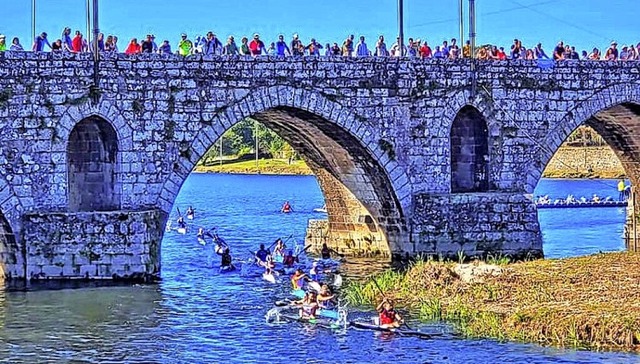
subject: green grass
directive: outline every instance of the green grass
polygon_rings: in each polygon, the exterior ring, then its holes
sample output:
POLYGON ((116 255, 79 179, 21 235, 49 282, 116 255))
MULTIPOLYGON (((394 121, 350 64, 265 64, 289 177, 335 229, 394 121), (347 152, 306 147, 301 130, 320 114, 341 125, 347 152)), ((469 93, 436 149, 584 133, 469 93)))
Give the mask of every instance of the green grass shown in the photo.
POLYGON ((195 172, 216 173, 247 174, 267 174, 290 175, 309 175, 313 173, 308 166, 303 161, 297 160, 288 165, 288 160, 278 159, 260 159, 256 168, 256 160, 233 162, 226 162, 221 165, 215 164, 207 166, 199 165, 195 167, 195 172))

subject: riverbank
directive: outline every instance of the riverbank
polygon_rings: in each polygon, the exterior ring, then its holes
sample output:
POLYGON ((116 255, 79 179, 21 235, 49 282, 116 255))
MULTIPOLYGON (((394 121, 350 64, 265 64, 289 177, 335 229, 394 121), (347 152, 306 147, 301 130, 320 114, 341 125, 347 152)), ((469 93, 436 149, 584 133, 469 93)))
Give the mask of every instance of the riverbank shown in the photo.
POLYGON ((543 173, 543 177, 550 178, 597 178, 610 179, 625 178, 625 171, 620 161, 613 150, 609 146, 595 147, 572 147, 564 146, 559 148, 547 165, 543 173))
MULTIPOLYGON (((425 320, 444 320, 452 322, 463 335, 470 337, 482 337, 597 350, 640 351, 640 253, 602 253, 584 257, 550 260, 541 260, 505 265, 443 263, 431 261, 421 261, 414 264, 404 273, 387 271, 375 279, 388 296, 425 320)), ((372 306, 380 300, 380 294, 373 281, 351 283, 345 290, 345 296, 353 304, 372 306)))
POLYGON ((313 175, 311 169, 301 160, 294 160, 289 164, 287 160, 277 159, 259 159, 257 167, 255 160, 234 162, 229 162, 207 166, 203 165, 197 165, 193 171, 203 173, 218 173, 241 174, 258 174, 281 175, 313 175))

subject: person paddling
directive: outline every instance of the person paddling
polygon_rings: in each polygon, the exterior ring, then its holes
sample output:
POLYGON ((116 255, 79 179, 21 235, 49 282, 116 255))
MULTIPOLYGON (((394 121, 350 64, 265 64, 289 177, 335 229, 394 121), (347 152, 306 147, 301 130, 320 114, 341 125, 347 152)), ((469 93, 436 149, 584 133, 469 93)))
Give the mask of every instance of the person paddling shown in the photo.
POLYGON ((222 268, 231 269, 235 269, 235 268, 232 263, 232 256, 231 256, 229 247, 228 246, 223 249, 223 251, 221 255, 221 266, 222 268))
POLYGON ((177 220, 178 227, 181 228, 186 228, 186 224, 184 220, 183 216, 179 216, 177 220))
POLYGON ((193 218, 195 214, 195 209, 191 206, 189 206, 186 212, 186 215, 192 219, 193 219, 193 218))
POLYGON ((379 314, 379 326, 386 329, 391 328, 399 328, 404 321, 400 315, 396 312, 391 301, 385 297, 382 302, 378 305, 376 309, 379 314))
POLYGON ((270 253, 267 249, 266 251, 264 244, 261 244, 259 250, 255 253, 256 261, 259 265, 264 265, 262 264, 266 262, 267 258, 270 254, 270 253))
POLYGON ((328 247, 326 243, 323 243, 321 251, 321 256, 323 260, 330 259, 331 259, 331 254, 334 253, 338 255, 339 253, 335 250, 328 247))
POLYGON ((283 265, 288 268, 289 268, 293 267, 296 262, 297 261, 298 261, 297 257, 293 255, 293 251, 291 250, 289 250, 287 254, 284 256, 283 261, 283 265))
POLYGON ((334 306, 333 299, 334 301, 335 296, 331 291, 328 285, 327 284, 323 284, 319 293, 318 294, 317 298, 320 308, 330 309, 330 308, 334 306))
POLYGON ((293 212, 293 210, 289 202, 290 201, 285 201, 284 205, 282 206, 281 211, 283 213, 288 213, 293 212))
POLYGON ((291 282, 293 290, 300 290, 303 288, 304 284, 305 281, 309 280, 309 278, 301 269, 297 269, 291 277, 291 282))
POLYGON ((318 304, 317 295, 315 292, 311 291, 306 293, 302 299, 298 301, 294 301, 293 304, 297 305, 301 305, 299 312, 299 317, 303 319, 316 319, 316 312, 319 306, 318 304))

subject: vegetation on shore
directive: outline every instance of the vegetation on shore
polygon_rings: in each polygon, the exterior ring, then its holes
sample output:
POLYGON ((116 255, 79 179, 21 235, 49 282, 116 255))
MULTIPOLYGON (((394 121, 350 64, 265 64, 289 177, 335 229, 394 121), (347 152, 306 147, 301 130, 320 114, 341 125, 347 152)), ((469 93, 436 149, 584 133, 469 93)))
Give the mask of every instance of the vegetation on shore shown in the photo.
MULTIPOLYGON (((507 265, 493 266, 482 263, 461 264, 419 260, 403 272, 387 271, 374 278, 386 295, 425 320, 445 320, 453 323, 462 334, 469 337, 486 337, 559 346, 603 350, 640 351, 640 254, 624 252, 600 254, 584 257, 523 262, 507 265), (469 276, 469 269, 477 271, 469 276)), ((353 304, 372 306, 379 301, 381 295, 372 279, 364 282, 352 282, 346 287, 344 295, 353 304)))

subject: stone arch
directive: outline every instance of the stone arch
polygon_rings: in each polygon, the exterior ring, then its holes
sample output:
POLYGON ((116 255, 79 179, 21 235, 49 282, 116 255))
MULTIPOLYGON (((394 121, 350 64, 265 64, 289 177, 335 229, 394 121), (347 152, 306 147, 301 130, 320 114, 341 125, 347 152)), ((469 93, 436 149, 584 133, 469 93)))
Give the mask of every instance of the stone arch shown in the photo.
MULTIPOLYGON (((78 105, 72 105, 68 107, 59 120, 54 126, 54 135, 51 146, 52 154, 52 160, 59 164, 53 171, 53 179, 56 180, 68 181, 68 169, 67 150, 72 131, 74 127, 84 120, 93 119, 99 119, 105 121, 115 132, 118 143, 117 163, 121 161, 124 154, 129 154, 133 149, 133 130, 128 119, 124 115, 123 111, 110 100, 104 97, 99 104, 93 104, 89 102, 78 105)), ((116 174, 117 176, 115 189, 120 195, 121 207, 127 207, 122 200, 123 196, 120 192, 122 189, 122 171, 117 169, 116 174)), ((70 206, 68 192, 64 195, 64 199, 60 199, 56 205, 50 207, 56 209, 66 209, 70 206)))
POLYGON ((117 176, 119 171, 118 148, 118 137, 114 128, 103 118, 93 116, 84 119, 77 123, 72 129, 67 142, 67 160, 68 210, 73 211, 101 211, 118 210, 120 206, 120 191, 118 191, 118 180, 117 176))
POLYGON ((527 171, 526 192, 532 193, 541 177, 547 165, 558 149, 571 133, 581 125, 588 125, 598 132, 618 156, 627 174, 636 187, 640 181, 640 141, 634 138, 635 131, 640 123, 640 85, 626 84, 619 84, 610 86, 596 92, 589 98, 576 104, 574 108, 568 111, 555 125, 540 142, 537 153, 527 171))
MULTIPOLYGON (((183 154, 174 165, 174 169, 164 186, 157 203, 168 215, 183 182, 197 162, 225 131, 238 122, 248 117, 253 117, 289 140, 307 160, 318 176, 324 175, 330 185, 339 182, 347 188, 342 192, 356 196, 368 210, 374 221, 383 230, 392 253, 399 253, 414 249, 408 243, 409 237, 405 212, 410 210, 412 203, 411 185, 403 167, 397 163, 391 142, 382 139, 368 120, 319 93, 290 87, 279 86, 259 89, 247 94, 204 119, 211 125, 200 130, 189 148, 190 153, 183 154), (372 185, 371 190, 358 190, 357 186, 372 185)), ((327 204, 331 224, 332 208, 327 204)), ((362 222, 366 224, 371 222, 365 216, 362 222)))
POLYGON ((477 109, 471 106, 464 106, 457 114, 452 123, 450 131, 451 155, 451 193, 468 192, 480 192, 489 190, 489 175, 488 171, 489 161, 489 146, 488 129, 487 124, 484 118, 477 109))

